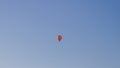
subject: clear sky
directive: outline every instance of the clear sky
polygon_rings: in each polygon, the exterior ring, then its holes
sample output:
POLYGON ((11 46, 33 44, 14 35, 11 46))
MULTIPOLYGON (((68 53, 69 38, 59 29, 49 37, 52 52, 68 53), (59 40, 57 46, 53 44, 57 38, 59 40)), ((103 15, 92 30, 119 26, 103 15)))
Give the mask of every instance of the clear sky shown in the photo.
POLYGON ((0 68, 120 68, 120 0, 0 0, 0 68), (56 37, 59 33, 63 36, 63 40, 59 43, 56 39, 56 37))

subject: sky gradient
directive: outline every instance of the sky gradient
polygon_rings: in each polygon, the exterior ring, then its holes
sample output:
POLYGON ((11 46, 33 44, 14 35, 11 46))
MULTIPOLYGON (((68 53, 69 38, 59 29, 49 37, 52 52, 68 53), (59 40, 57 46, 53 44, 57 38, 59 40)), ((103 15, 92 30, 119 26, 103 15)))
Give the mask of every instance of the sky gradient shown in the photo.
POLYGON ((120 1, 118 0, 0 0, 0 68, 120 68, 120 1), (59 43, 56 39, 56 37, 59 33, 63 36, 63 40, 59 43))

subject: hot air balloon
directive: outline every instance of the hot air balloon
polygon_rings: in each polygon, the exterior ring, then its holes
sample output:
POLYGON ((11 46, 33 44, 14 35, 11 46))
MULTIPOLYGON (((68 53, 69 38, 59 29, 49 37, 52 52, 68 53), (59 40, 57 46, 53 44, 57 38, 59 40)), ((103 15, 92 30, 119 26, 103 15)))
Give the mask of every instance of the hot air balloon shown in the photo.
POLYGON ((62 40, 62 36, 60 35, 59 36, 58 34, 57 39, 59 42, 62 40))

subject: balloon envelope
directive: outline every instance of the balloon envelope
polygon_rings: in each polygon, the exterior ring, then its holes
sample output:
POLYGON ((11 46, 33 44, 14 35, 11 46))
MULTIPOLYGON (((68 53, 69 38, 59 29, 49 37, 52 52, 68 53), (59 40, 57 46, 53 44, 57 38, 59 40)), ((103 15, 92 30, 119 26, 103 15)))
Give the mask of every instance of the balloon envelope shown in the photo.
POLYGON ((57 39, 59 42, 62 40, 62 36, 60 35, 59 36, 58 34, 57 39))

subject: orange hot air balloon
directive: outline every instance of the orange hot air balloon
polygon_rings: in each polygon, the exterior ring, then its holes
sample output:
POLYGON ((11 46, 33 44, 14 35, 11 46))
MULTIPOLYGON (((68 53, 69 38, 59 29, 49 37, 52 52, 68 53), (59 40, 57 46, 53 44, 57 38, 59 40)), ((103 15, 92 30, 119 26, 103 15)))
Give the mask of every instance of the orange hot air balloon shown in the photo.
POLYGON ((62 40, 62 36, 60 35, 59 36, 58 34, 57 39, 59 42, 62 40))

